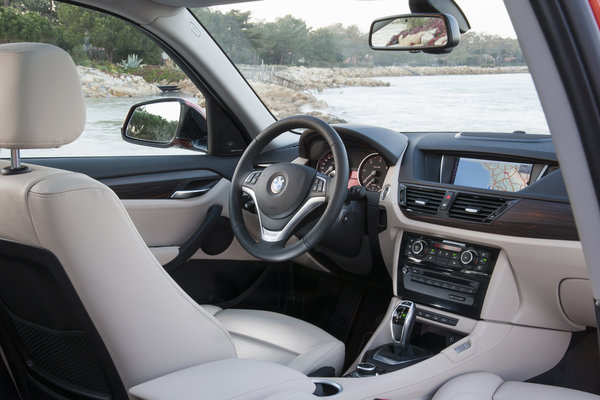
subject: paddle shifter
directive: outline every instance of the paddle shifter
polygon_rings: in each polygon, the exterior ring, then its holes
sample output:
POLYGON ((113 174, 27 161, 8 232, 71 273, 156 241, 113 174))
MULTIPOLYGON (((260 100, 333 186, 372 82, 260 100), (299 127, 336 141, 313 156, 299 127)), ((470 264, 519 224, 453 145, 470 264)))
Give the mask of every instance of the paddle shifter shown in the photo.
POLYGON ((416 315, 414 302, 405 300, 403 300, 396 308, 392 315, 391 324, 391 329, 394 353, 401 355, 407 348, 409 344, 409 339, 413 328, 416 315))

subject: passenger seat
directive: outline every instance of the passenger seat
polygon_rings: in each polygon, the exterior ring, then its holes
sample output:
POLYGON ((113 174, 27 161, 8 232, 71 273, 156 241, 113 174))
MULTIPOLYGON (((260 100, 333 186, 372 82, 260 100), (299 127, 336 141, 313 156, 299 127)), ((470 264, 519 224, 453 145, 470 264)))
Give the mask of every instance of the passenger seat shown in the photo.
POLYGON ((600 396, 580 391, 558 387, 538 384, 512 381, 506 382, 498 376, 490 373, 478 372, 459 376, 448 381, 437 391, 432 400, 531 400, 535 399, 554 400, 600 400, 600 396))

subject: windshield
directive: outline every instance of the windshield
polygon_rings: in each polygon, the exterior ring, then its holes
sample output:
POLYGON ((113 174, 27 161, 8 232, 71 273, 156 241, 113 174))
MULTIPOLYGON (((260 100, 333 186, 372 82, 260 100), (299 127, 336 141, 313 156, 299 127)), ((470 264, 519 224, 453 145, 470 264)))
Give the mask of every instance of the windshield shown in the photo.
POLYGON ((404 52, 372 51, 368 45, 368 31, 372 20, 385 16, 409 13, 408 1, 304 1, 268 0, 192 10, 238 68, 275 117, 280 118, 296 114, 310 114, 334 123, 346 122, 377 125, 401 131, 465 131, 549 133, 546 121, 512 26, 501 0, 458 0, 473 29, 461 36, 459 45, 449 54, 438 55, 404 52))

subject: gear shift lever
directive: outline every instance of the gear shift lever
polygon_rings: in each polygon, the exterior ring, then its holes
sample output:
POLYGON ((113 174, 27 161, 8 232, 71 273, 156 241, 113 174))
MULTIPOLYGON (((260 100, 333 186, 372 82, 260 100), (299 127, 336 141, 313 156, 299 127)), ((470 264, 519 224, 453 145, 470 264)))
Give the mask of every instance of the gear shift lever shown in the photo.
POLYGON ((391 331, 392 335, 394 352, 398 354, 402 354, 408 346, 409 339, 413 328, 416 315, 415 310, 415 304, 411 301, 403 300, 396 308, 392 315, 391 324, 391 331))

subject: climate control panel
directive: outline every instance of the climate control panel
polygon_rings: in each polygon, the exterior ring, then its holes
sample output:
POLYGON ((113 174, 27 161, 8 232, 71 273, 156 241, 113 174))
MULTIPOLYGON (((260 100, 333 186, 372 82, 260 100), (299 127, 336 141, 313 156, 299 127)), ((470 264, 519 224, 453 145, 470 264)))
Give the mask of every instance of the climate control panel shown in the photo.
POLYGON ((442 239, 437 239, 421 235, 408 234, 404 248, 404 254, 407 258, 420 263, 422 262, 434 264, 441 267, 447 267, 454 270, 468 270, 482 273, 486 273, 487 269, 491 262, 492 249, 477 246, 473 246, 460 242, 442 239))
POLYGON ((475 318, 479 317, 489 282, 499 253, 498 249, 460 241, 405 232, 399 258, 399 270, 397 286, 399 295, 407 299, 467 316, 475 318))

